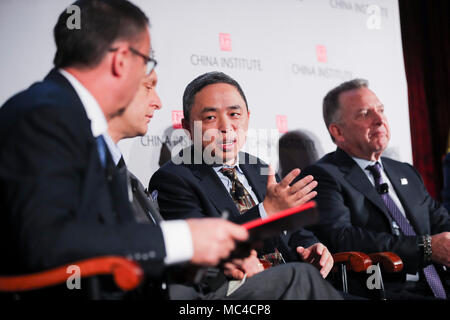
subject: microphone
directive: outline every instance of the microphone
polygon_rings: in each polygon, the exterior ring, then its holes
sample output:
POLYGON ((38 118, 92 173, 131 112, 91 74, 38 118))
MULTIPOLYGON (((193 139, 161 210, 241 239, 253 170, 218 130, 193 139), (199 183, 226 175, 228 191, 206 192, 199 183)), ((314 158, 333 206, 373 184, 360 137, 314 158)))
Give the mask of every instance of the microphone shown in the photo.
POLYGON ((380 194, 384 194, 388 193, 389 189, 389 187, 387 183, 383 183, 376 187, 378 193, 380 194))

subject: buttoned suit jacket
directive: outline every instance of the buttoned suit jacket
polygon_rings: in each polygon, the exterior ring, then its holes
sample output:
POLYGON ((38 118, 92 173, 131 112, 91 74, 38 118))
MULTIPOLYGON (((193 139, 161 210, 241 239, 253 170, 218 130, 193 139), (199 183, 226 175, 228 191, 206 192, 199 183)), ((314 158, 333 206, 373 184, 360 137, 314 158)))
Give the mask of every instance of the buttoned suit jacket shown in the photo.
POLYGON ((0 245, 3 257, 0 267, 3 274, 33 272, 92 257, 106 255, 118 255, 131 257, 146 256, 148 260, 142 264, 150 277, 160 277, 164 270, 165 249, 162 232, 158 226, 135 223, 128 199, 124 177, 113 164, 108 153, 106 170, 101 166, 96 143, 91 131, 90 123, 81 101, 70 83, 57 70, 52 70, 42 82, 35 83, 31 87, 9 99, 0 110, 0 245))
MULTIPOLYGON (((384 251, 392 251, 398 254, 403 260, 405 272, 415 274, 421 266, 422 256, 418 248, 416 236, 406 236, 396 230, 393 223, 393 219, 389 213, 381 197, 357 163, 346 153, 339 148, 335 151, 326 155, 313 165, 308 167, 302 172, 303 176, 311 174, 318 182, 316 199, 320 213, 320 222, 311 228, 318 238, 333 251, 337 252, 348 251, 362 251, 368 253, 384 251)), ((409 164, 382 157, 382 162, 385 172, 392 184, 405 210, 406 216, 414 228, 417 235, 435 234, 445 231, 450 231, 450 218, 447 210, 429 195, 418 172, 409 164)))

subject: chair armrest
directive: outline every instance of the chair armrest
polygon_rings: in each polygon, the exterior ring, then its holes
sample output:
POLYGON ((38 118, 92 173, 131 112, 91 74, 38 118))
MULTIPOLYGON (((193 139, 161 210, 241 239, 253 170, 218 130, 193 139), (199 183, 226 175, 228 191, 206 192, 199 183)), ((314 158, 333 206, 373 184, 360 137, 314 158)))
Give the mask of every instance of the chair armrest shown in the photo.
POLYGON ((374 264, 380 263, 382 270, 389 273, 399 272, 404 269, 403 268, 403 263, 400 257, 396 254, 392 252, 380 252, 376 253, 368 254, 374 264))
POLYGON ((361 272, 367 270, 368 267, 372 265, 372 261, 370 257, 366 254, 361 252, 352 251, 350 252, 345 252, 337 253, 333 254, 334 264, 338 264, 342 263, 346 265, 346 269, 357 272, 361 272))
POLYGON ((0 291, 7 292, 17 292, 38 289, 52 286, 64 283, 72 274, 67 272, 67 268, 72 265, 78 266, 80 270, 80 277, 83 278, 99 275, 112 275, 117 286, 121 289, 126 291, 135 289, 143 280, 144 274, 140 266, 135 262, 122 257, 112 256, 103 256, 79 261, 49 270, 31 274, 15 276, 0 276, 0 291))

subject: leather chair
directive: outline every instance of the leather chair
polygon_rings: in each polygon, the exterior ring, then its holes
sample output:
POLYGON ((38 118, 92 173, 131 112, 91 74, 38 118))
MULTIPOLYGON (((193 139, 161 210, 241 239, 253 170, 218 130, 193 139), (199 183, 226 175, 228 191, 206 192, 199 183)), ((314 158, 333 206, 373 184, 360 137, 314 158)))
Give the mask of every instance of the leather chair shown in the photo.
MULTIPOLYGON (((105 299, 123 299, 126 293, 130 293, 129 299, 139 299, 139 295, 133 295, 133 291, 139 291, 144 282, 144 273, 142 269, 136 262, 118 256, 104 256, 83 260, 41 272, 31 274, 12 276, 0 276, 0 294, 14 300, 33 298, 43 299, 50 293, 53 297, 59 293, 65 293, 59 298, 66 297, 69 291, 66 284, 71 276, 69 267, 74 265, 78 267, 80 278, 87 280, 81 285, 84 289, 81 298, 94 300, 105 299), (109 292, 105 293, 105 288, 100 285, 100 277, 108 276, 113 281, 114 289, 109 288, 109 292)), ((349 294, 347 275, 347 271, 354 273, 364 274, 370 266, 377 264, 383 272, 397 272, 402 270, 403 264, 398 256, 390 252, 376 253, 368 255, 361 252, 344 252, 333 255, 335 263, 331 276, 336 286, 344 292, 349 294)), ((374 291, 379 299, 385 299, 383 284, 381 279, 381 288, 374 291)), ((163 291, 159 291, 160 295, 156 298, 165 298, 163 291)), ((71 297, 80 298, 79 294, 71 297)))
POLYGON ((127 293, 137 289, 144 283, 144 273, 142 269, 136 262, 117 256, 102 256, 78 261, 51 269, 35 273, 23 275, 6 276, 0 275, 0 294, 14 300, 18 300, 26 298, 42 298, 48 294, 53 296, 62 297, 66 294, 70 294, 69 296, 80 298, 79 290, 75 289, 69 290, 69 283, 73 275, 78 274, 80 278, 82 291, 81 293, 82 299, 93 299, 91 300, 121 298, 127 293), (105 286, 100 284, 100 278, 103 283, 106 279, 107 287, 113 288, 109 292, 105 292, 105 286), (77 266, 74 269, 68 268, 72 266, 77 266), (75 274, 72 270, 76 270, 75 274), (111 293, 115 291, 115 295, 111 293))
POLYGON ((403 262, 399 256, 392 252, 382 252, 367 254, 360 252, 353 251, 351 252, 344 252, 333 254, 334 264, 331 274, 331 280, 334 286, 346 293, 350 293, 373 299, 377 299, 386 300, 383 279, 383 274, 390 274, 399 272, 403 270, 403 262), (369 277, 379 277, 374 282, 374 286, 369 286, 369 277), (348 276, 347 272, 351 273, 348 276))

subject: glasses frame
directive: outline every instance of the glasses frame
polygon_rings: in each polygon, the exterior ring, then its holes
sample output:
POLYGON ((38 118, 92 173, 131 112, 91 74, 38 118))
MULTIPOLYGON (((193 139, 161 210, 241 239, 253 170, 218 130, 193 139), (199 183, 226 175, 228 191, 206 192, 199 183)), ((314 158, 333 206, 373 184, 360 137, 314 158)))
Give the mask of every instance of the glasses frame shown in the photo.
MULTIPOLYGON (((157 65, 157 61, 153 58, 142 53, 136 49, 130 46, 128 48, 132 54, 136 55, 140 57, 144 60, 144 64, 148 67, 148 65, 151 61, 153 64, 153 65, 149 71, 147 68, 147 74, 149 74, 154 70, 157 65)), ((110 48, 109 51, 112 52, 116 51, 120 48, 110 48)))

